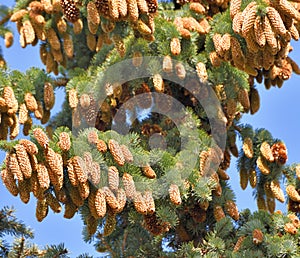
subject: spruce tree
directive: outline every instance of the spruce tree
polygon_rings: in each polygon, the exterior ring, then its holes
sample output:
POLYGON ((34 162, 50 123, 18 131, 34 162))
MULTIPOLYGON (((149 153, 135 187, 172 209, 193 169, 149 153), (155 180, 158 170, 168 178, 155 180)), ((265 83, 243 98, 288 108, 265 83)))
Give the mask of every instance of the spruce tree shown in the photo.
POLYGON ((33 45, 38 49, 45 69, 31 68, 24 73, 10 69, 2 55, 0 75, 0 109, 1 113, 0 146, 7 154, 1 172, 3 182, 10 193, 27 203, 31 197, 36 199, 36 218, 42 222, 50 208, 68 220, 79 212, 84 223, 84 240, 93 243, 99 252, 108 252, 113 257, 283 257, 299 257, 300 166, 296 164, 287 165, 287 149, 283 140, 275 139, 268 130, 241 123, 241 119, 245 113, 255 114, 260 108, 260 99, 256 84, 280 88, 293 73, 300 74, 299 66, 288 56, 292 49, 290 42, 299 39, 300 4, 296 1, 278 0, 238 0, 157 2, 157 0, 17 0, 13 8, 1 7, 0 34, 9 48, 16 38, 22 47, 33 45), (239 211, 235 201, 235 194, 229 184, 230 180, 240 180, 241 189, 252 186, 259 211, 239 211), (65 90, 65 100, 60 112, 51 115, 59 87, 65 90), (237 176, 230 178, 227 172, 233 156, 238 158, 237 176), (288 203, 286 211, 276 211, 276 201, 288 203), (9 24, 16 23, 17 31, 12 33, 9 24), (236 147, 239 139, 243 148, 236 147), (18 137, 22 129, 24 137, 18 137))

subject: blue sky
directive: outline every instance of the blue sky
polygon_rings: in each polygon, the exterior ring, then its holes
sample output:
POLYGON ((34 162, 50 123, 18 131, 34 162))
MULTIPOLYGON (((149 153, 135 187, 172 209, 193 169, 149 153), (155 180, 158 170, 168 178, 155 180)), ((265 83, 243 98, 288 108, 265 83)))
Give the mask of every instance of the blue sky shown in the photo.
MULTIPOLYGON (((300 126, 300 107, 299 103, 300 97, 300 77, 294 74, 291 79, 285 83, 281 89, 272 87, 270 90, 266 90, 262 84, 257 86, 261 99, 261 109, 254 115, 245 115, 243 121, 250 124, 255 128, 265 127, 272 133, 275 138, 280 138, 286 143, 288 150, 288 163, 294 163, 300 161, 300 136, 299 132, 300 126)), ((33 196, 30 202, 26 205, 21 202, 18 197, 11 196, 4 187, 0 184, 1 207, 5 205, 13 205, 17 211, 17 217, 23 221, 35 231, 35 238, 34 242, 41 246, 48 244, 57 244, 63 241, 68 249, 72 252, 70 257, 75 257, 81 253, 88 252, 100 258, 100 254, 95 252, 93 246, 83 242, 81 233, 83 224, 78 215, 70 220, 63 219, 63 214, 55 214, 51 211, 42 223, 37 222, 35 215, 35 206, 36 202, 33 196)), ((42 66, 39 56, 38 46, 34 48, 29 46, 24 49, 20 48, 18 35, 16 35, 14 45, 9 49, 5 49, 2 39, 0 42, 4 56, 8 63, 10 68, 24 71, 32 66, 42 66)), ((239 176, 235 166, 235 161, 233 160, 232 165, 228 172, 231 177, 230 182, 237 195, 237 203, 240 210, 245 208, 256 209, 256 205, 252 195, 252 189, 248 186, 245 192, 241 190, 239 184, 239 176)), ((296 49, 300 44, 293 42, 295 50, 291 53, 291 57, 296 61, 300 62, 300 49, 296 49)), ((56 110, 60 109, 61 103, 57 96, 56 110)), ((14 2, 10 0, 4 0, 3 4, 11 5, 14 2)), ((4 152, 0 153, 0 159, 3 160, 4 152)), ((280 205, 279 208, 284 209, 285 205, 280 205)))

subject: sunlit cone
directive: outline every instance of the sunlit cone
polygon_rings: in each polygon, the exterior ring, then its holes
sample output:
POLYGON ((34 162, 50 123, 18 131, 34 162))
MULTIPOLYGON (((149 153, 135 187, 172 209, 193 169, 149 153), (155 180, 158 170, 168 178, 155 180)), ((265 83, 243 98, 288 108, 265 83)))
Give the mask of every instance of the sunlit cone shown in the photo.
POLYGON ((32 173, 32 169, 28 153, 27 153, 25 148, 23 145, 19 144, 16 144, 14 148, 16 152, 16 156, 21 170, 23 174, 24 178, 30 178, 32 173))
POLYGON ((225 214, 222 207, 220 205, 216 205, 213 210, 213 214, 215 219, 217 222, 224 218, 225 218, 225 214))
POLYGON ((12 46, 13 44, 14 37, 12 33, 8 31, 9 32, 7 32, 4 34, 5 46, 8 48, 12 46))
POLYGON ((95 35, 94 35, 88 31, 86 35, 86 42, 88 47, 91 52, 92 50, 92 52, 96 50, 96 45, 97 43, 95 35))
POLYGON ((261 156, 259 156, 256 162, 257 167, 258 167, 262 174, 267 175, 271 174, 270 173, 270 168, 268 166, 268 164, 267 164, 265 159, 261 156))
POLYGON ((31 20, 25 20, 23 23, 22 31, 24 32, 24 36, 26 44, 32 44, 34 42, 35 38, 35 32, 33 27, 30 21, 31 20))
POLYGON ((256 170, 254 169, 250 169, 249 174, 249 181, 252 188, 255 188, 257 184, 257 177, 256 170))
POLYGON ((51 47, 52 48, 57 51, 61 49, 61 44, 59 39, 54 29, 53 28, 49 28, 47 31, 47 40, 48 40, 51 47))
POLYGON ((234 0, 230 2, 230 15, 231 19, 233 19, 235 15, 239 12, 240 12, 241 6, 241 2, 243 1, 239 0, 234 0))
POLYGON ((19 132, 19 128, 20 128, 18 116, 15 114, 14 113, 12 117, 13 119, 13 123, 10 127, 10 140, 12 140, 16 138, 18 136, 19 132))
POLYGON ((147 212, 147 205, 143 196, 141 192, 137 191, 134 199, 134 206, 137 212, 141 214, 146 214, 147 212))
POLYGON ((60 4, 63 11, 63 13, 66 19, 72 23, 74 23, 79 19, 80 13, 80 12, 76 5, 75 1, 71 0, 60 0, 60 4))
POLYGON ((249 158, 253 158, 253 143, 251 138, 247 137, 246 137, 243 142, 243 144, 242 148, 246 157, 249 158))
POLYGON ((182 201, 181 199, 179 187, 177 185, 173 184, 172 183, 169 187, 168 193, 169 191, 170 200, 173 204, 178 205, 180 205, 182 201))
POLYGON ((202 83, 206 83, 208 79, 208 76, 205 64, 202 62, 198 62, 196 65, 196 71, 199 78, 202 83))
POLYGON ((205 175, 208 172, 210 164, 210 151, 208 150, 204 150, 203 152, 202 150, 199 156, 199 160, 200 158, 199 162, 200 166, 199 167, 200 173, 201 175, 205 175))
POLYGON ((80 97, 79 101, 81 108, 85 109, 89 108, 91 103, 91 99, 89 95, 87 94, 82 94, 80 97))
POLYGON ((295 172, 298 179, 299 181, 300 179, 300 165, 297 165, 295 168, 295 172))
POLYGON ((193 11, 199 14, 205 14, 206 12, 206 8, 200 3, 196 2, 192 2, 189 7, 191 11, 193 11))
POLYGON ((117 221, 116 220, 116 214, 113 212, 108 212, 106 216, 106 218, 103 232, 103 236, 109 236, 115 229, 117 221))
POLYGON ((64 218, 69 219, 73 218, 78 209, 74 203, 70 200, 66 202, 65 205, 64 218))
POLYGON ((244 17, 243 18, 242 12, 239 12, 234 16, 232 24, 232 28, 234 32, 239 34, 240 33, 241 33, 243 21, 244 17))
POLYGON ((119 17, 119 9, 118 11, 119 0, 109 0, 108 2, 109 10, 110 18, 114 19, 112 20, 117 20, 119 17))
POLYGON ((28 92, 29 93, 26 93, 24 98, 26 106, 28 110, 34 112, 36 109, 37 111, 38 106, 37 102, 35 98, 32 94, 28 92))
POLYGON ((125 162, 125 158, 119 144, 116 140, 110 139, 108 143, 108 145, 110 152, 112 155, 114 159, 118 165, 123 166, 125 162))
POLYGON ((7 106, 7 107, 12 108, 14 105, 15 100, 16 100, 14 92, 15 91, 11 88, 13 87, 8 86, 6 87, 4 87, 3 92, 3 99, 4 99, 7 106))
POLYGON ((96 144, 97 150, 103 153, 105 153, 107 150, 107 146, 105 142, 103 140, 99 139, 96 144))
POLYGON ((258 245, 262 243, 264 238, 264 236, 261 230, 259 229, 254 229, 252 233, 252 240, 255 245, 258 245))
POLYGON ((130 21, 135 22, 138 20, 139 12, 137 2, 136 0, 127 0, 127 7, 129 19, 130 21))
POLYGON ((96 191, 91 191, 89 196, 88 199, 88 205, 90 212, 93 217, 97 219, 99 218, 96 210, 95 203, 96 191))
POLYGON ((121 188, 120 187, 117 191, 116 196, 118 204, 118 209, 114 210, 116 213, 122 212, 126 204, 127 199, 126 196, 125 190, 121 188))
POLYGON ((274 157, 275 162, 279 164, 280 165, 284 165, 286 162, 288 157, 287 154, 287 149, 284 143, 282 142, 278 142, 274 144, 273 144, 271 148, 272 152, 272 153, 274 157))
MULTIPOLYGON (((61 189, 63 185, 63 163, 62 156, 59 154, 54 152, 54 150, 50 148, 47 148, 45 152, 45 157, 48 164, 50 168, 49 173, 51 172, 50 171, 54 174, 57 179, 57 184, 56 186, 57 190, 61 189)), ((50 176, 50 174, 48 175, 50 176)), ((51 180, 51 177, 50 178, 51 180)))
POLYGON ((276 34, 278 34, 282 36, 285 36, 287 32, 286 28, 285 27, 284 23, 280 15, 276 9, 272 7, 268 6, 266 9, 267 17, 269 18, 272 28, 276 34))
POLYGON ((127 10, 128 12, 127 5, 127 1, 125 0, 119 0, 118 3, 118 8, 119 14, 121 18, 124 17, 128 16, 127 15, 127 10))
POLYGON ((30 198, 31 185, 30 184, 30 179, 25 179, 27 180, 24 180, 20 182, 18 182, 19 193, 21 201, 26 204, 29 202, 30 198))
POLYGON ((132 199, 133 200, 136 194, 136 190, 134 181, 131 175, 127 173, 124 173, 122 179, 123 184, 126 195, 128 199, 132 199))
POLYGON ((101 24, 100 23, 100 17, 96 6, 94 2, 92 1, 88 2, 88 3, 86 7, 87 9, 87 17, 88 21, 89 21, 94 24, 97 25, 101 24))
POLYGON ((294 223, 286 223, 284 226, 284 228, 285 232, 286 232, 293 235, 297 234, 298 230, 297 229, 293 224, 294 223))
POLYGON ((217 53, 214 51, 213 51, 209 53, 209 57, 211 64, 215 67, 217 67, 221 65, 221 60, 217 53))
POLYGON ((247 236, 240 236, 237 241, 234 247, 233 252, 238 252, 239 251, 242 244, 246 237, 247 236))
POLYGON ((10 20, 10 21, 15 22, 20 21, 27 13, 28 15, 28 11, 25 9, 21 9, 16 11, 11 15, 10 20))
POLYGON ((63 20, 63 17, 60 17, 57 21, 56 24, 58 31, 60 34, 65 34, 67 31, 67 24, 64 18, 63 20))
POLYGON ((164 90, 164 82, 162 77, 159 73, 155 73, 157 74, 154 74, 152 78, 154 87, 157 92, 163 92, 164 90))
POLYGON ((58 145, 62 151, 69 151, 71 147, 71 141, 70 136, 67 132, 63 132, 59 134, 59 140, 58 145))
POLYGON ((235 66, 240 68, 244 69, 245 65, 245 57, 241 47, 241 45, 239 41, 236 37, 231 37, 230 44, 231 42, 231 47, 232 59, 234 63, 235 66))
POLYGON ((290 186, 289 184, 286 188, 286 192, 289 198, 296 202, 300 202, 300 196, 295 187, 295 186, 290 184, 290 186))
POLYGON ((271 148, 269 144, 267 144, 269 143, 265 141, 261 144, 260 151, 262 155, 267 161, 272 162, 274 161, 274 156, 273 156, 271 148))
POLYGON ((20 33, 19 42, 21 47, 24 48, 27 46, 25 35, 25 31, 24 27, 21 27, 20 29, 20 33))
POLYGON ((137 2, 138 8, 140 12, 140 13, 144 13, 148 14, 148 5, 146 0, 136 0, 137 2))
POLYGON ((21 124, 23 124, 27 121, 28 117, 28 111, 25 103, 24 103, 20 105, 19 112, 19 123, 21 124))
POLYGON ((47 82, 44 85, 44 101, 45 109, 47 110, 51 110, 53 107, 55 103, 55 96, 53 87, 51 83, 47 82))
POLYGON ((108 184, 110 189, 114 191, 117 191, 119 186, 119 173, 118 169, 114 166, 110 166, 108 169, 108 184))
POLYGON ((125 145, 121 145, 120 147, 126 162, 130 163, 133 162, 133 156, 131 152, 127 146, 125 145))
POLYGON ((69 104, 72 109, 76 108, 79 102, 77 93, 76 89, 73 88, 68 91, 68 96, 69 104))
POLYGON ((17 196, 19 192, 19 191, 18 187, 14 178, 14 175, 10 172, 12 171, 8 171, 7 168, 3 168, 1 172, 1 177, 4 184, 7 189, 13 196, 17 196))
POLYGON ((6 160, 5 160, 7 172, 8 173, 13 176, 13 178, 18 180, 19 181, 23 181, 24 179, 24 177, 19 165, 16 154, 15 153, 11 153, 6 156, 6 160))
POLYGON ((300 226, 300 221, 299 219, 295 214, 291 213, 287 215, 288 217, 292 222, 294 226, 298 229, 300 226))
POLYGON ((44 164, 38 164, 37 167, 37 177, 40 187, 45 190, 49 188, 50 184, 50 180, 47 168, 44 164))
POLYGON ((275 198, 279 201, 283 203, 285 200, 283 191, 280 186, 280 183, 277 181, 273 181, 275 180, 271 181, 270 185, 270 189, 272 192, 275 198))
POLYGON ((101 189, 97 189, 96 195, 95 198, 95 207, 97 215, 100 218, 104 217, 106 213, 107 209, 106 205, 105 194, 103 190, 101 189))
POLYGON ((155 211, 155 204, 152 193, 151 191, 145 191, 143 196, 147 207, 147 214, 153 214, 155 211))
POLYGON ((37 221, 39 222, 43 221, 43 219, 47 216, 48 212, 48 205, 46 200, 45 198, 43 199, 38 199, 37 202, 36 209, 36 213, 35 213, 37 221))
POLYGON ((155 171, 150 167, 152 166, 146 165, 148 166, 144 166, 142 169, 143 174, 147 177, 147 178, 152 179, 156 178, 156 174, 155 171))
POLYGON ((84 161, 81 157, 77 156, 74 156, 72 159, 72 163, 74 171, 75 174, 78 180, 78 182, 83 183, 85 183, 88 179, 87 175, 87 171, 85 171, 85 166, 84 161))
POLYGON ((83 23, 81 19, 76 20, 73 24, 73 30, 75 35, 77 35, 81 33, 83 28, 83 23))
POLYGON ((176 56, 180 54, 181 52, 181 44, 179 38, 172 38, 170 44, 170 49, 172 54, 176 56))
POLYGON ((36 119, 41 120, 43 116, 43 105, 41 101, 37 101, 38 108, 34 111, 34 115, 36 119))

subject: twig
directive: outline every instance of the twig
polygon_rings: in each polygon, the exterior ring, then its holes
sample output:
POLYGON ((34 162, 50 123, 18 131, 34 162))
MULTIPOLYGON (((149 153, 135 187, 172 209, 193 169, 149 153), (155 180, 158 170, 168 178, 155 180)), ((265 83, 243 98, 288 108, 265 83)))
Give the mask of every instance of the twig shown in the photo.
POLYGON ((126 244, 128 233, 129 232, 125 231, 122 243, 122 254, 124 255, 126 244))
POLYGON ((10 13, 8 14, 1 20, 0 21, 0 26, 7 22, 7 20, 8 22, 12 14, 10 13))

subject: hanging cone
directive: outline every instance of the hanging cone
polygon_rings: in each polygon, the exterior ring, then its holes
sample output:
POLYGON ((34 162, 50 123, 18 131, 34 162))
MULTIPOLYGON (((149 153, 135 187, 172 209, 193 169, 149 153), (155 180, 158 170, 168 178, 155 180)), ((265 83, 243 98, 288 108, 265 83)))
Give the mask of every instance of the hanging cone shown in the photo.
POLYGON ((267 144, 269 143, 265 141, 261 144, 260 151, 262 155, 267 161, 272 162, 274 161, 274 156, 273 156, 271 148, 269 144, 267 144))
POLYGON ((47 203, 52 210, 56 213, 60 213, 62 208, 61 207, 60 203, 59 202, 52 194, 48 192, 46 195, 46 199, 47 203))
POLYGON ((259 156, 256 162, 256 164, 259 169, 263 175, 269 175, 270 173, 270 169, 267 164, 265 160, 262 156, 259 156))
POLYGON ((117 213, 121 212, 124 208, 126 204, 126 194, 124 189, 120 188, 117 191, 117 195, 118 209, 116 211, 117 213))
POLYGON ((47 168, 44 164, 38 164, 37 167, 37 177, 40 187, 45 190, 49 188, 50 184, 50 180, 47 168))
POLYGON ((248 172, 243 166, 240 170, 239 175, 240 173, 240 185, 243 190, 245 190, 247 188, 248 182, 249 177, 248 172))
POLYGON ((171 73, 173 70, 173 65, 171 57, 168 55, 166 56, 164 56, 163 61, 162 67, 163 71, 167 73, 171 73))
POLYGON ((118 142, 112 139, 110 139, 108 143, 109 148, 110 152, 112 155, 114 159, 118 165, 123 166, 125 162, 125 158, 118 142))
POLYGON ((99 218, 103 218, 105 216, 106 212, 106 205, 105 194, 103 190, 102 189, 98 189, 96 193, 95 200, 95 207, 97 215, 99 218))
POLYGON ((37 200, 36 211, 36 217, 38 222, 40 222, 47 216, 48 212, 48 205, 46 200, 45 198, 43 199, 39 199, 37 200))
POLYGON ((147 178, 152 179, 156 178, 156 174, 155 171, 150 167, 152 166, 147 165, 149 166, 146 166, 142 168, 143 173, 147 178))
POLYGON ((14 148, 16 152, 16 154, 20 168, 23 174, 24 178, 30 178, 32 174, 32 169, 28 153, 27 153, 25 148, 23 145, 19 144, 16 144, 14 148))
POLYGON ((103 190, 105 194, 105 198, 106 202, 113 211, 118 210, 119 208, 119 204, 115 195, 108 187, 103 187, 103 190))
POLYGON ((7 189, 13 196, 17 196, 19 192, 19 190, 15 180, 13 174, 5 168, 3 168, 1 172, 1 177, 4 184, 7 189))
POLYGON ((128 199, 132 199, 133 200, 136 194, 136 190, 135 186, 134 181, 131 175, 127 173, 124 173, 123 176, 122 180, 125 192, 128 199))
POLYGON ((287 154, 287 149, 284 143, 282 142, 278 142, 274 144, 273 144, 271 148, 272 152, 272 153, 274 157, 275 162, 279 164, 280 165, 284 165, 286 162, 288 157, 287 154))
POLYGON ((133 162, 133 156, 131 152, 127 146, 125 145, 121 145, 120 147, 126 162, 131 163, 133 162))
POLYGON ((147 214, 147 205, 145 200, 142 194, 142 193, 137 191, 134 199, 134 206, 137 212, 141 214, 147 214))
POLYGON ((225 204, 225 209, 226 213, 228 213, 230 217, 234 219, 236 221, 240 220, 239 219, 239 214, 238 209, 236 205, 236 203, 231 200, 227 200, 225 204))
POLYGON ((101 152, 101 153, 105 153, 107 150, 107 146, 105 142, 103 140, 99 139, 96 144, 97 148, 97 150, 101 152))
POLYGON ((116 214, 112 212, 108 212, 106 216, 105 224, 104 227, 103 236, 109 236, 115 229, 117 221, 116 220, 116 214))
POLYGON ((73 218, 78 209, 74 203, 70 200, 65 204, 64 218, 69 219, 73 218))
POLYGON ((238 252, 239 251, 242 244, 246 237, 244 236, 240 236, 237 241, 234 247, 233 252, 238 252))
POLYGON ((254 169, 250 169, 249 176, 249 181, 252 188, 255 188, 257 184, 257 177, 256 170, 254 169))
POLYGON ((152 193, 151 191, 145 191, 144 194, 144 200, 146 204, 147 208, 147 214, 153 214, 155 211, 155 204, 152 193))
POLYGON ((253 159, 253 143, 251 138, 247 137, 246 137, 243 142, 243 144, 242 148, 246 157, 251 159, 252 157, 253 159))
POLYGON ((46 148, 48 146, 49 140, 49 139, 45 132, 40 128, 37 128, 33 129, 33 135, 41 147, 46 148))
POLYGON ((27 180, 24 180, 20 182, 18 182, 19 193, 21 201, 26 204, 29 202, 30 198, 31 185, 30 184, 30 179, 25 179, 27 180))
POLYGON ((109 188, 113 191, 117 191, 119 187, 119 173, 118 169, 114 166, 110 166, 108 169, 108 182, 109 188))
POLYGON ((278 181, 273 181, 275 180, 271 181, 270 185, 270 189, 272 192, 275 198, 279 201, 283 203, 284 203, 285 197, 284 199, 284 194, 282 190, 278 181))

